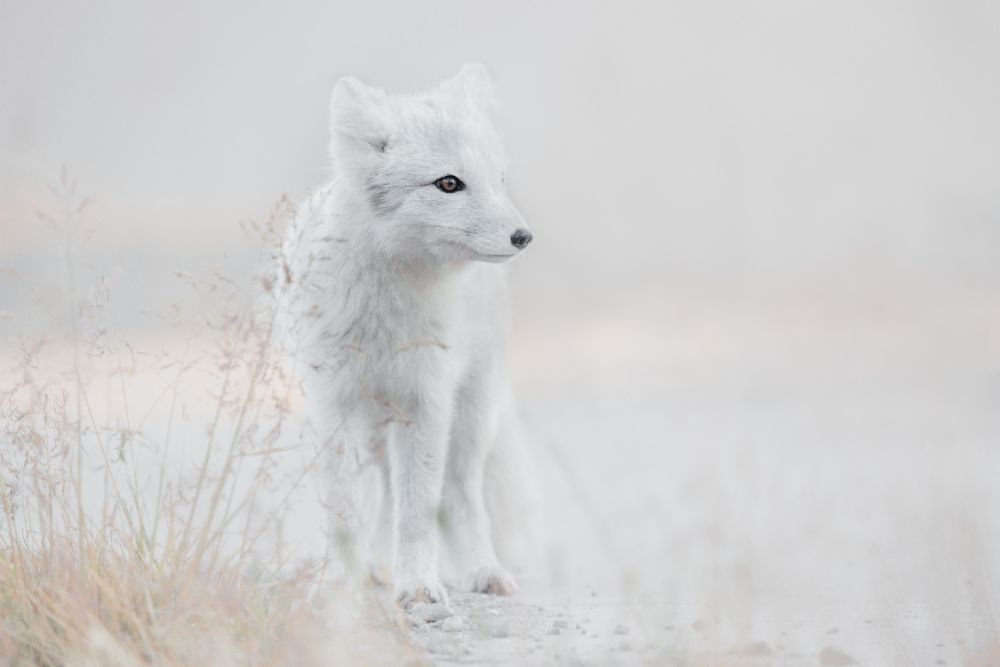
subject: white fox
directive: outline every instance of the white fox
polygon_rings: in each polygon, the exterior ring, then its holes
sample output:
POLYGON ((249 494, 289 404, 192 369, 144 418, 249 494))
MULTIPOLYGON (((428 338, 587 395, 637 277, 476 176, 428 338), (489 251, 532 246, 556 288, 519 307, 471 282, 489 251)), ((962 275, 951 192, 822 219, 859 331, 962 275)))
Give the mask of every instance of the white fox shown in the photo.
POLYGON ((512 472, 508 464, 518 426, 506 370, 507 298, 504 263, 515 256, 533 240, 523 218, 504 190, 504 157, 491 115, 494 104, 490 77, 482 65, 466 65, 457 76, 425 94, 392 96, 349 77, 338 80, 332 95, 331 148, 334 177, 302 207, 285 238, 279 272, 282 314, 312 412, 328 455, 327 498, 332 543, 348 563, 376 559, 379 552, 391 546, 394 592, 400 604, 447 601, 438 565, 438 537, 444 536, 447 580, 468 590, 509 595, 517 589, 513 577, 500 565, 494 546, 485 488, 493 479, 512 472), (381 471, 382 505, 368 541, 361 533, 362 473, 366 466, 381 471))

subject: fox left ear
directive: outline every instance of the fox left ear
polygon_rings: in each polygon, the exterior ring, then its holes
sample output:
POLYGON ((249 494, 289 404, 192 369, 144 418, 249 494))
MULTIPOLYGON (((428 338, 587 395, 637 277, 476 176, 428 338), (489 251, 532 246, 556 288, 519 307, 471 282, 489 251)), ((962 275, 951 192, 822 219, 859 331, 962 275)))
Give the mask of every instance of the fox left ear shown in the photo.
POLYGON ((486 67, 480 63, 471 63, 463 66, 459 73, 442 84, 442 88, 450 93, 463 99, 483 110, 491 113, 495 112, 497 105, 495 95, 495 89, 492 77, 486 67))

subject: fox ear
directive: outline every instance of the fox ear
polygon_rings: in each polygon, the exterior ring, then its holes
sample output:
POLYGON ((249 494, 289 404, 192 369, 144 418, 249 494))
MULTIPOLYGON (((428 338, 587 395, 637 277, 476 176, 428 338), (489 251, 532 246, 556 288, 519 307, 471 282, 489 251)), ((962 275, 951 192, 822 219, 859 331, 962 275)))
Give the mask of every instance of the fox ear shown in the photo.
POLYGON ((335 83, 331 99, 331 156, 334 160, 349 159, 375 155, 387 151, 392 123, 387 94, 382 90, 368 86, 354 77, 342 77, 335 83))
POLYGON ((492 113, 496 111, 495 89, 492 77, 486 67, 480 63, 471 63, 463 66, 459 73, 442 83, 442 88, 452 94, 465 100, 479 109, 492 113))

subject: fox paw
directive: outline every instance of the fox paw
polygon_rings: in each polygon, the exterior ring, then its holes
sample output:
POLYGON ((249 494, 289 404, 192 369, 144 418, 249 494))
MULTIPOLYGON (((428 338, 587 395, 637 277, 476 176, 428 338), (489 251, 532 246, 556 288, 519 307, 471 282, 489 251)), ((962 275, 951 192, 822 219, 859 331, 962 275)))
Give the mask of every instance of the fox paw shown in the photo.
POLYGON ((518 587, 513 577, 499 566, 489 566, 478 569, 472 576, 472 592, 476 592, 495 595, 509 596, 515 594, 518 587))
POLYGON ((447 592, 441 583, 434 579, 419 578, 400 581, 395 584, 394 589, 395 598, 398 604, 405 609, 410 609, 415 603, 442 603, 447 604, 448 600, 447 592))

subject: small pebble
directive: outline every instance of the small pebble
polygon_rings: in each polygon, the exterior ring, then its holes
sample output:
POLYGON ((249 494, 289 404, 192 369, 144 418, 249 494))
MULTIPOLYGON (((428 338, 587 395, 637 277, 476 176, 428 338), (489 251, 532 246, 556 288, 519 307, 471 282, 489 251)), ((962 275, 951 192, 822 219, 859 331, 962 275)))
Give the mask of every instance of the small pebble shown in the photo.
POLYGON ((551 635, 557 635, 561 634, 561 630, 557 627, 553 627, 549 632, 548 634, 551 635))
POLYGON ((630 651, 632 648, 632 643, 627 640, 622 640, 619 644, 619 648, 624 651, 630 651))
POLYGON ((568 628, 568 622, 564 620, 556 620, 554 621, 553 622, 553 627, 556 628, 564 628, 562 629, 568 628))
POLYGON ((490 629, 490 636, 497 638, 505 638, 509 636, 509 631, 505 624, 498 624, 490 629))
POLYGON ((445 619, 441 622, 440 629, 445 632, 459 632, 463 630, 465 626, 463 619, 459 616, 455 615, 445 619))
POLYGON ((627 625, 618 624, 614 630, 615 634, 624 635, 629 634, 629 629, 627 625))
POLYGON ((757 641, 746 645, 734 652, 734 653, 756 657, 768 655, 772 653, 770 646, 765 642, 757 641))
POLYGON ((825 647, 818 653, 819 662, 822 667, 843 667, 849 665, 856 665, 857 663, 852 657, 837 649, 830 647, 825 647))
POLYGON ((429 604, 423 603, 419 603, 412 606, 409 611, 409 616, 420 620, 426 623, 433 623, 455 615, 454 611, 444 603, 435 603, 429 604))
POLYGON ((452 649, 452 642, 444 638, 434 638, 426 645, 429 652, 436 653, 449 653, 452 649))

